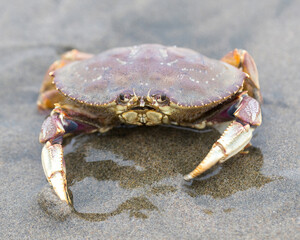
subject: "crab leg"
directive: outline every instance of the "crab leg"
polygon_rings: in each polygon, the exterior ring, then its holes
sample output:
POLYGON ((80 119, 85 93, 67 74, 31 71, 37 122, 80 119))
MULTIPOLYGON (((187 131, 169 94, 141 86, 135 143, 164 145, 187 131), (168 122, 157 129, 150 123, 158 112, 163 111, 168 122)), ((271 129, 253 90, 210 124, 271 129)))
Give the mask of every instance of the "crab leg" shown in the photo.
POLYGON ((257 100, 249 96, 245 93, 243 93, 239 96, 240 100, 238 104, 237 103, 237 108, 233 114, 236 119, 228 126, 222 135, 219 140, 216 141, 207 155, 201 163, 190 173, 184 176, 184 180, 190 180, 196 177, 212 167, 213 166, 218 163, 222 163, 228 159, 244 149, 249 143, 252 137, 252 134, 255 129, 255 127, 260 125, 262 120, 260 106, 257 100))
POLYGON ((246 50, 240 49, 234 49, 236 50, 230 52, 224 56, 221 60, 222 61, 232 65, 238 68, 242 68, 240 69, 247 74, 247 78, 245 80, 243 88, 245 90, 247 90, 249 95, 254 98, 259 102, 262 103, 262 97, 260 91, 260 89, 258 73, 256 65, 252 57, 246 50))

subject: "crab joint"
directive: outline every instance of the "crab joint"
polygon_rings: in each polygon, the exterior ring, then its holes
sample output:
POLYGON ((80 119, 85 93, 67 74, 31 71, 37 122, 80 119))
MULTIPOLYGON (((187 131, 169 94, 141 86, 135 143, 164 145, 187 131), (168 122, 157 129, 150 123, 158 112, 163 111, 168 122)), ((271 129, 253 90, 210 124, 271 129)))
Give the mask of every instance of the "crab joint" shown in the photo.
POLYGON ((52 140, 64 135, 65 134, 65 130, 62 122, 58 114, 56 114, 51 116, 50 116, 43 122, 40 134, 39 139, 41 143, 44 143, 49 140, 52 139, 52 140))

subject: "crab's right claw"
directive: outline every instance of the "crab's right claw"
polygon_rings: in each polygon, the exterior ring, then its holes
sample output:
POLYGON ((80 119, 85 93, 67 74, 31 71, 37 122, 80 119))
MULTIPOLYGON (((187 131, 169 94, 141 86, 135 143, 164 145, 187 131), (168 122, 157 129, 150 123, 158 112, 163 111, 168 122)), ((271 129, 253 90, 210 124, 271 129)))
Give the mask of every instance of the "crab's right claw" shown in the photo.
POLYGON ((243 150, 251 140, 254 129, 248 125, 244 126, 240 123, 234 120, 227 128, 224 133, 221 137, 213 146, 207 155, 201 163, 190 173, 184 176, 184 180, 188 181, 196 177, 212 167, 218 163, 222 163, 239 152, 243 150))
POLYGON ((250 142, 252 134, 256 127, 260 125, 262 120, 260 106, 257 100, 249 96, 245 93, 242 93, 239 97, 240 101, 236 107, 237 107, 236 111, 233 114, 236 120, 232 121, 230 125, 226 129, 220 138, 216 141, 211 149, 207 155, 204 159, 193 171, 183 177, 186 181, 190 180, 198 176, 213 166, 218 163, 222 163, 244 149, 250 142))
POLYGON ((62 145, 60 144, 53 144, 49 142, 51 141, 47 141, 43 148, 41 156, 42 160, 42 163, 45 175, 48 181, 60 199, 68 203, 71 203, 70 200, 67 190, 66 169, 64 160, 63 156, 63 152, 62 145))
POLYGON ((42 126, 39 139, 44 145, 41 156, 42 162, 43 167, 45 175, 48 181, 60 199, 66 202, 71 204, 71 202, 67 190, 66 169, 63 154, 62 139, 65 134, 71 132, 77 128, 77 124, 72 121, 68 120, 64 118, 64 114, 61 108, 58 105, 51 113, 51 115, 47 118, 45 120, 42 126))

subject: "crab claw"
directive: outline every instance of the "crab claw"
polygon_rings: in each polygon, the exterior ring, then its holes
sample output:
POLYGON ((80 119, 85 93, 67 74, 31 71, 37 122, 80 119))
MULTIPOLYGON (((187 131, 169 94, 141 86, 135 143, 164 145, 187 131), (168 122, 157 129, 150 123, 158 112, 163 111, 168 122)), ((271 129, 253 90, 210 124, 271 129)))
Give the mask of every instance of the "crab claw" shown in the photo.
POLYGON ((58 105, 51 113, 49 117, 45 120, 42 126, 39 139, 41 143, 45 143, 41 154, 42 163, 45 175, 48 181, 54 190, 61 200, 71 203, 67 190, 66 169, 64 160, 63 155, 63 147, 61 146, 63 135, 77 129, 77 124, 70 120, 64 118, 64 113, 58 105))
POLYGON ((237 109, 232 115, 238 119, 232 122, 226 129, 222 135, 219 140, 216 141, 207 155, 201 163, 190 173, 184 176, 184 179, 187 181, 192 179, 209 169, 213 166, 218 163, 222 163, 242 150, 249 144, 252 137, 252 134, 255 129, 255 126, 259 126, 262 120, 260 107, 258 101, 244 93, 242 93, 240 97, 242 101, 238 104, 237 109))
POLYGON ((43 148, 41 156, 42 160, 42 163, 45 175, 46 176, 48 181, 52 186, 54 190, 61 200, 65 201, 70 204, 70 199, 67 190, 66 169, 64 160, 63 155, 63 150, 61 144, 51 144, 50 141, 47 141, 43 148))
MULTIPOLYGON (((65 134, 68 134, 84 132, 93 132, 96 128, 87 124, 81 123, 80 128, 79 125, 80 123, 74 120, 70 119, 64 110, 57 104, 50 114, 45 120, 42 125, 40 134, 39 141, 44 144, 41 155, 42 163, 45 175, 48 181, 60 199, 72 205, 72 203, 67 191, 66 168, 63 153, 62 141, 65 134)), ((103 132, 105 129, 103 127, 103 132)))
POLYGON ((252 137, 252 133, 255 129, 248 125, 244 126, 240 123, 234 120, 228 127, 225 131, 221 137, 213 146, 203 161, 190 173, 184 176, 184 179, 187 181, 192 179, 209 169, 216 164, 220 162, 221 163, 225 161, 239 152, 243 150, 250 141, 252 137))

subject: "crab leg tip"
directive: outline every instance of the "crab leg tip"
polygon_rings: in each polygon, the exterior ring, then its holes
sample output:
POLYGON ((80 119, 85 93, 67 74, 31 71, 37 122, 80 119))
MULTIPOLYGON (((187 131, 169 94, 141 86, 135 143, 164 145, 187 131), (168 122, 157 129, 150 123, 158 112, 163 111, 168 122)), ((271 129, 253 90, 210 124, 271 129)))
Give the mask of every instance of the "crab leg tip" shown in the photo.
POLYGON ((189 181, 193 179, 192 175, 190 174, 188 174, 184 176, 184 180, 187 181, 189 181))

